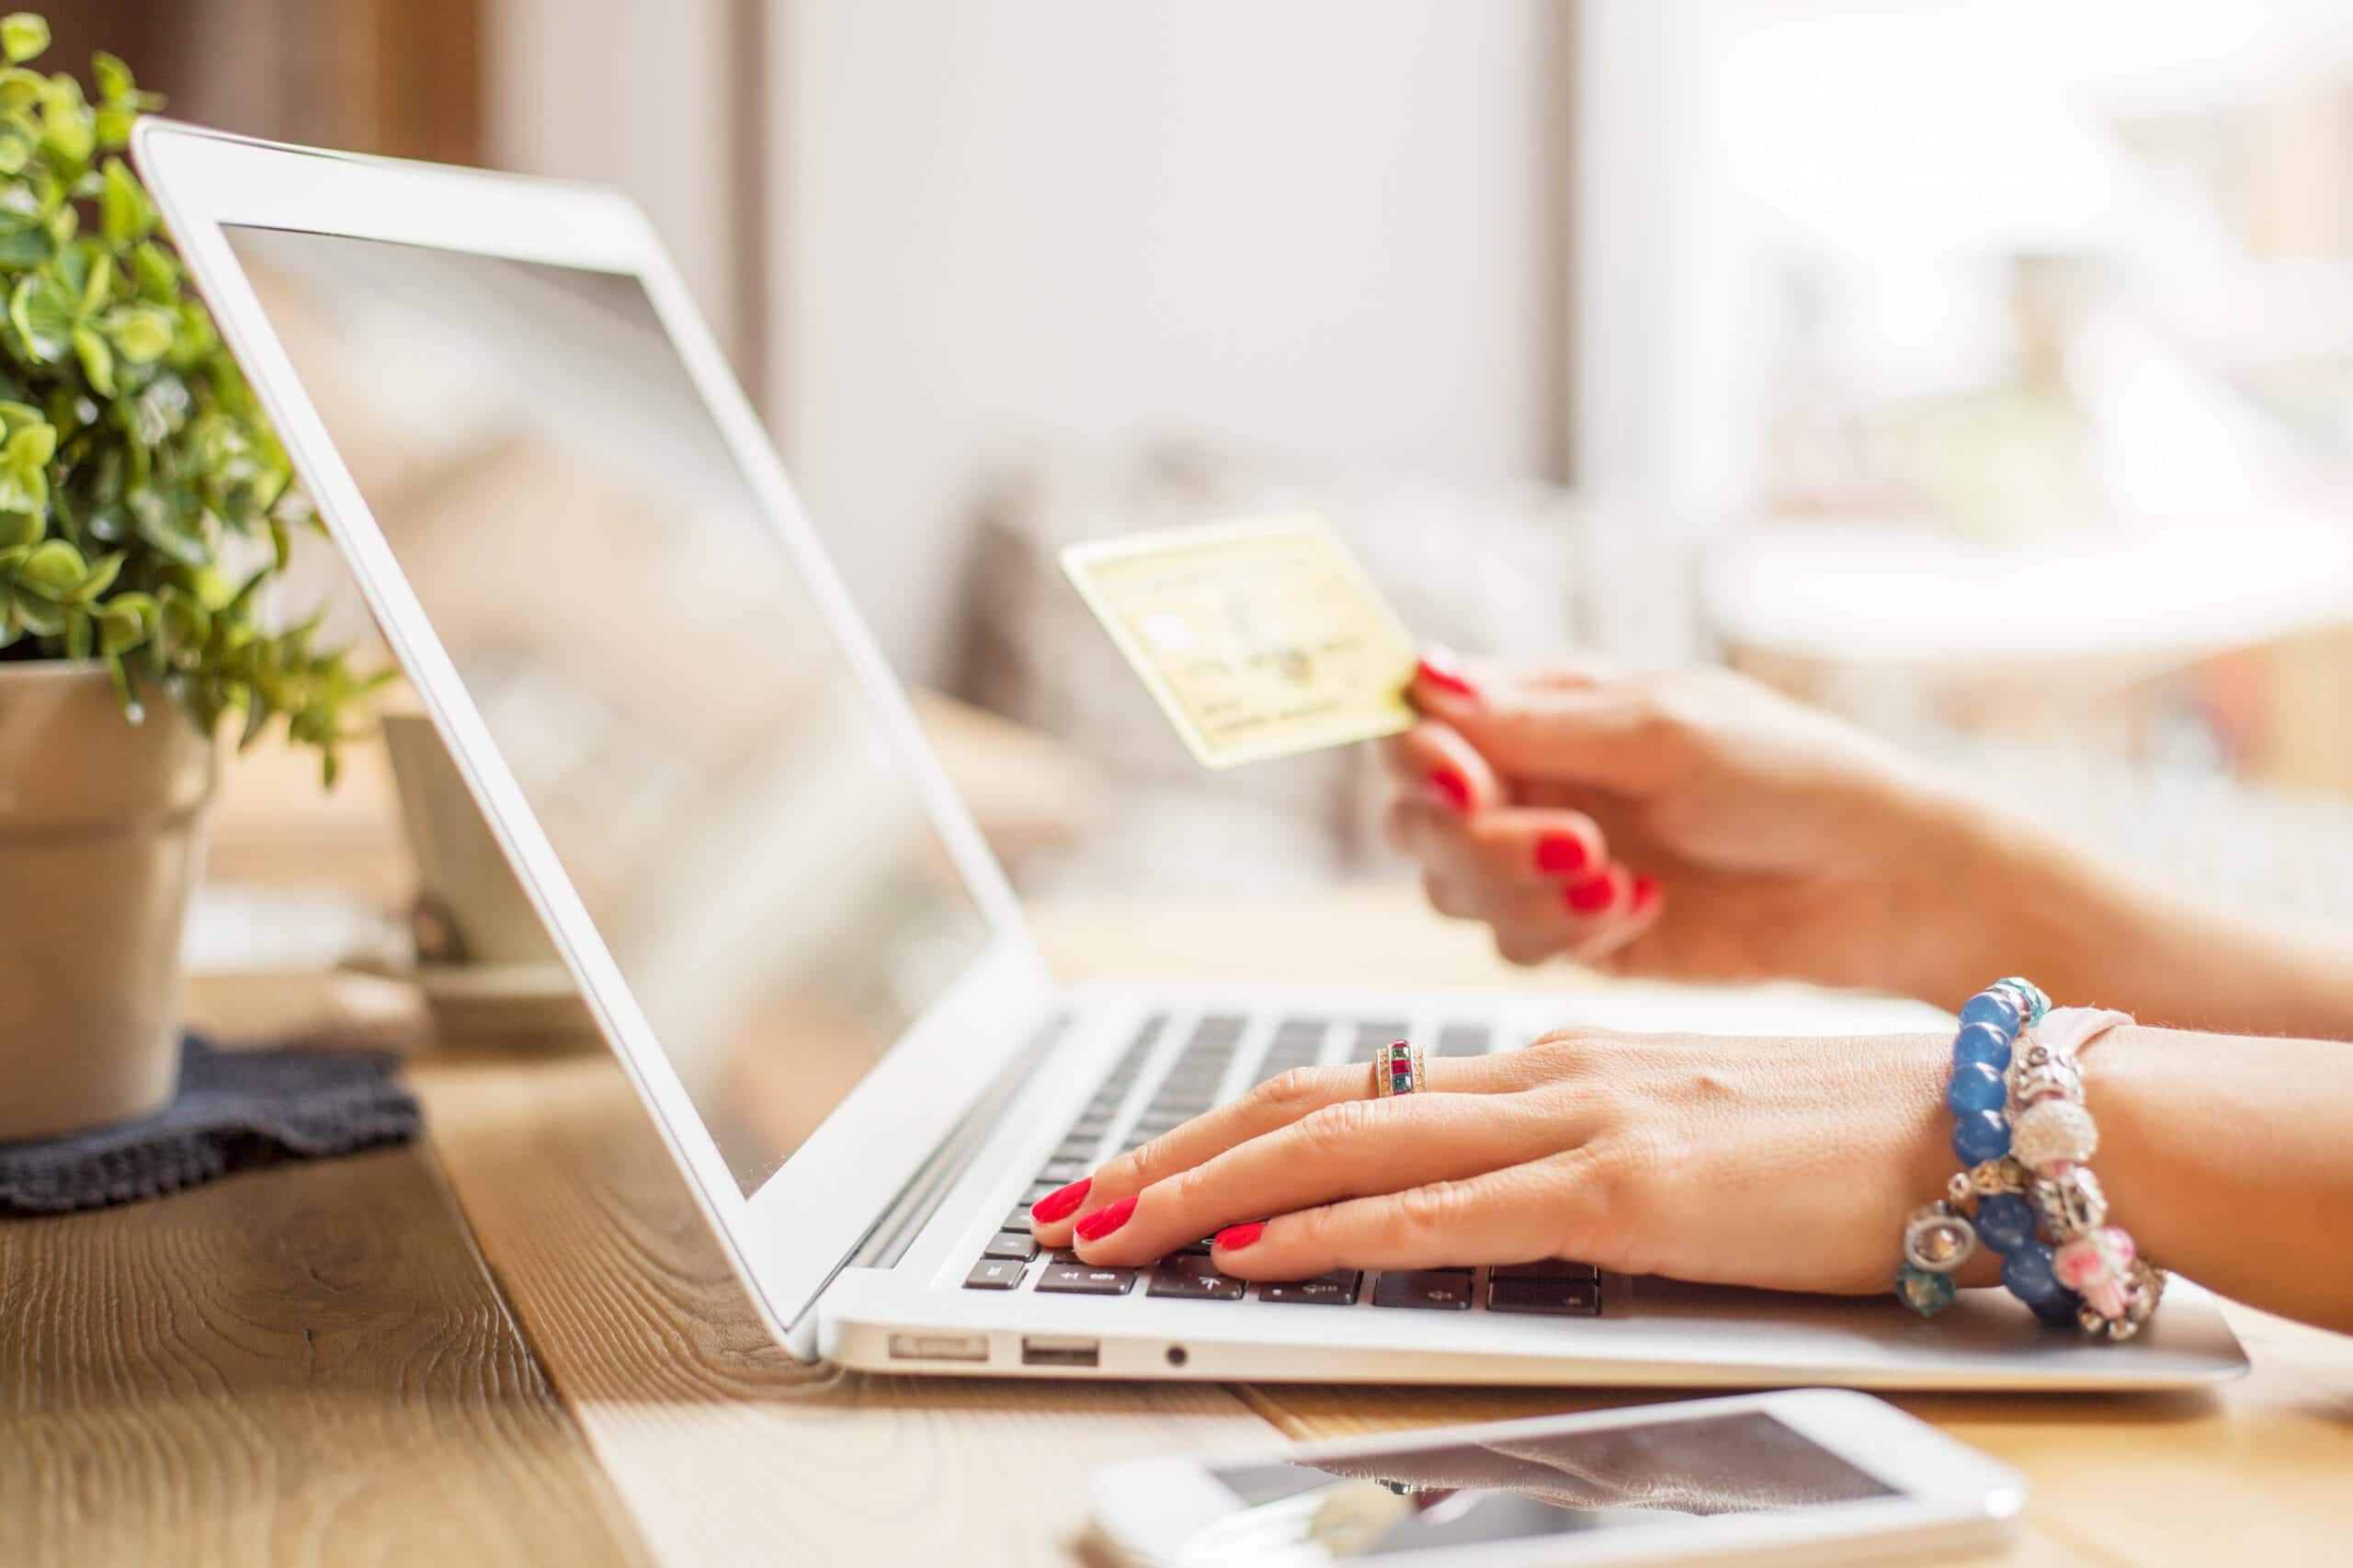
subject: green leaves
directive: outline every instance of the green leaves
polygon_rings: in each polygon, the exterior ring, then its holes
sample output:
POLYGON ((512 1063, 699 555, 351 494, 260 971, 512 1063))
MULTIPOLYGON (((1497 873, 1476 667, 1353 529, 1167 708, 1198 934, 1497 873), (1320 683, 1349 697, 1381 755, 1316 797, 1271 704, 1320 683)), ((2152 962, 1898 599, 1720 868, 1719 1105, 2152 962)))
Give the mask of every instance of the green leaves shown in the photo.
POLYGON ((44 52, 51 40, 48 22, 39 15, 28 13, 15 13, 0 18, 0 51, 10 64, 19 64, 44 52))
POLYGON ((119 157, 108 157, 103 166, 100 201, 102 233, 109 244, 123 244, 144 238, 153 226, 155 213, 145 193, 119 157))
POLYGON ((71 339, 74 349, 92 390, 104 397, 112 398, 116 392, 113 352, 104 337, 94 328, 84 322, 77 322, 71 327, 71 339))
POLYGON ((17 570, 17 584, 52 600, 63 599, 82 579, 88 569, 78 550, 66 540, 51 539, 33 547, 17 570))
POLYGON ((97 131, 95 120, 76 79, 61 72, 51 76, 40 109, 42 151, 73 174, 78 174, 97 149, 97 131))
POLYGON ((173 313, 152 305, 125 306, 108 312, 100 320, 100 327, 119 356, 135 364, 148 364, 161 358, 172 346, 176 323, 173 313))
POLYGON ((62 359, 71 347, 78 301, 60 278, 45 272, 28 272, 19 278, 9 294, 8 315, 24 356, 38 364, 62 359))
POLYGON ((343 650, 318 648, 319 619, 284 628, 263 613, 264 588, 289 567, 292 526, 309 516, 283 450, 186 275, 134 171, 118 155, 138 117, 161 106, 112 54, 91 59, 89 97, 74 76, 28 67, 49 45, 49 29, 38 15, 0 17, 0 646, 20 656, 103 660, 129 714, 160 691, 210 732, 233 714, 247 743, 281 721, 290 740, 319 748, 329 778, 347 721, 378 679, 352 671, 343 650))

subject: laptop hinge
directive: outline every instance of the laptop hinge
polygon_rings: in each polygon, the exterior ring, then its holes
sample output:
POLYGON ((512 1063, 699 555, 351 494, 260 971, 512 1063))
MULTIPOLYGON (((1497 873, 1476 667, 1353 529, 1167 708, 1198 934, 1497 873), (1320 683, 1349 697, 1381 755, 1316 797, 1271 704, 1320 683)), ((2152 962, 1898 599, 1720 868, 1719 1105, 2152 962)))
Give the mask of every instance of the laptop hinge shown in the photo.
POLYGON ((903 1257, 946 1197, 967 1172, 991 1136, 1002 1127, 1004 1111, 1034 1076, 1036 1067, 1067 1033, 1075 1017, 1069 1008, 1057 1008, 1036 1028, 847 1256, 813 1295, 809 1308, 790 1326, 796 1338, 814 1315, 824 1290, 843 1267, 892 1267, 903 1257))

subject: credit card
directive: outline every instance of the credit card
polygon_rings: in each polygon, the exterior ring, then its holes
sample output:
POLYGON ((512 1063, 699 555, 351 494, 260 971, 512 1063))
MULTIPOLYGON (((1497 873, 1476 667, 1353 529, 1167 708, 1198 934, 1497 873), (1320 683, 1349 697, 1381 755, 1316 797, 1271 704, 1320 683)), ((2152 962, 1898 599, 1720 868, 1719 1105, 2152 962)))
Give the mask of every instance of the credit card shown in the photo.
POLYGON ((1313 517, 1283 516, 1144 533, 1071 546, 1060 556, 1065 571, 1200 762, 1217 768, 1394 733, 1410 726, 1415 715, 1403 696, 1416 660, 1415 643, 1335 533, 1313 517))

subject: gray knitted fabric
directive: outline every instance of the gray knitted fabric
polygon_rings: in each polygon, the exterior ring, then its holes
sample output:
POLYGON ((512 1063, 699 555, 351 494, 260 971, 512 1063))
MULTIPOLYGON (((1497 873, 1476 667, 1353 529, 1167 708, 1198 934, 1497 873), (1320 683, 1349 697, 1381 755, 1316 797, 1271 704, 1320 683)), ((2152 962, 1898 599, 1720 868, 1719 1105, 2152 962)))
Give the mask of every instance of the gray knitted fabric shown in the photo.
POLYGON ((324 1157, 414 1139, 422 1128, 419 1103, 396 1079, 397 1059, 381 1052, 291 1050, 222 1051, 199 1035, 184 1036, 180 1085, 174 1102, 152 1117, 49 1140, 0 1143, 0 1216, 57 1213, 133 1201, 195 1186, 235 1171, 295 1159, 324 1157))

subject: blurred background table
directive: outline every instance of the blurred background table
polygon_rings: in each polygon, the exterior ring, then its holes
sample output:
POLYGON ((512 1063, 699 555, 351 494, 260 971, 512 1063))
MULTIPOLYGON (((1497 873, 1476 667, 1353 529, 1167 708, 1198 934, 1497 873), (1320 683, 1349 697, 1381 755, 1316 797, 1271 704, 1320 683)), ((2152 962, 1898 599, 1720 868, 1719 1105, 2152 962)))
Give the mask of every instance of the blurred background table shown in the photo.
MULTIPOLYGON (((238 1177, 154 1204, 0 1227, 0 1562, 394 1563, 1052 1562, 1075 1561, 1087 1467, 1107 1458, 1284 1435, 1319 1436, 1578 1408, 1643 1397, 1557 1391, 1020 1383, 870 1376, 797 1365, 769 1343, 619 1069, 600 1048, 549 1055, 445 1039, 418 1045, 411 1070, 429 1111, 422 1145, 238 1177)), ((2353 1342, 2234 1309, 2255 1373, 2219 1392, 2153 1398, 1933 1396, 1902 1403, 2029 1472, 2035 1489, 2025 1539, 2001 1561, 2027 1564, 2190 1562, 2255 1550, 2264 1561, 2332 1561, 2353 1523, 2353 1342)), ((1474 928, 1436 921, 1401 887, 1233 901, 1094 898, 1037 908, 1037 935, 1062 974, 1199 980, 1578 986, 1503 968, 1474 928)), ((313 973, 224 972, 198 982, 198 1014, 233 1037, 347 1026, 374 1039, 414 1025, 373 979, 313 973)), ((387 796, 363 781, 301 829, 358 888, 399 889, 387 796)), ((941 742, 961 778, 978 752, 1013 771, 1026 753, 983 724, 941 742)), ((242 860, 233 828, 258 801, 232 794, 227 861, 250 878, 285 856, 242 860)), ((284 782, 268 761, 233 786, 267 797, 284 782)))

